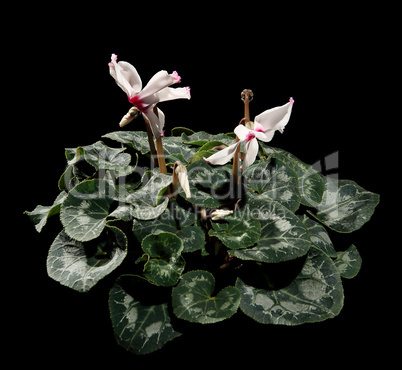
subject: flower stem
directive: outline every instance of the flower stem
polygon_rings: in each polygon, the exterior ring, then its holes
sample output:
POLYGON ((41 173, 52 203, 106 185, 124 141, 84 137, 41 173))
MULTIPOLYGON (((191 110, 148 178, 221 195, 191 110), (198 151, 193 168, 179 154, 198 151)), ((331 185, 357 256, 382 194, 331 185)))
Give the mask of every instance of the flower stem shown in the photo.
POLYGON ((144 116, 143 117, 146 124, 146 127, 148 139, 151 155, 154 161, 154 165, 157 166, 157 155, 153 138, 154 138, 153 135, 148 119, 144 116))
POLYGON ((167 168, 166 166, 164 154, 162 142, 162 137, 158 137, 160 138, 156 139, 156 146, 157 156, 160 172, 161 173, 167 173, 167 168))

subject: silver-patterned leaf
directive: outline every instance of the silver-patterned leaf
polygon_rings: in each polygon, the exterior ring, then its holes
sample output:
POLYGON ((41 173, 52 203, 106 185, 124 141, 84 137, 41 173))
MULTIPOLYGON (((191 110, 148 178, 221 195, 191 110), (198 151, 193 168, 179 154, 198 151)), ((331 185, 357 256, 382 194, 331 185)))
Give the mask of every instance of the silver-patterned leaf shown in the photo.
POLYGON ((253 199, 244 207, 243 212, 258 220, 261 225, 261 235, 256 245, 251 248, 234 250, 230 250, 229 253, 241 259, 258 261, 263 262, 279 262, 291 260, 305 255, 308 251, 311 245, 311 241, 307 229, 301 221, 295 214, 285 207, 277 202, 270 201, 266 199, 253 199))
POLYGON ((62 284, 80 292, 86 292, 92 288, 96 283, 111 272, 121 264, 127 253, 127 241, 126 237, 122 231, 115 227, 107 226, 108 231, 110 235, 108 235, 109 241, 112 245, 104 245, 105 240, 100 240, 89 248, 86 243, 82 243, 69 237, 64 231, 60 232, 52 244, 48 253, 47 262, 47 271, 49 276, 62 284), (103 250, 108 249, 108 254, 103 250))
POLYGON ((93 179, 81 182, 70 191, 67 196, 61 207, 60 218, 66 233, 71 237, 79 241, 88 241, 94 239, 100 235, 105 226, 106 220, 109 214, 109 209, 113 201, 113 187, 107 182, 101 179, 93 179))
POLYGON ((214 323, 224 320, 232 316, 238 309, 240 302, 240 294, 237 288, 230 286, 222 289, 216 296, 212 296, 215 285, 215 281, 213 275, 206 271, 197 270, 188 272, 182 276, 179 283, 172 291, 172 301, 174 314, 179 318, 189 321, 203 324, 214 323))
POLYGON ((326 185, 324 195, 321 203, 315 206, 316 213, 309 211, 315 218, 330 228, 338 232, 347 233, 352 232, 362 227, 371 217, 375 208, 379 202, 379 195, 368 191, 364 189, 353 181, 349 180, 339 180, 326 177, 326 185))
POLYGON ((297 325, 305 323, 319 322, 334 317, 339 314, 343 306, 343 288, 339 272, 331 258, 317 248, 312 248, 308 254, 307 258, 301 272, 291 284, 284 288, 277 290, 272 290, 258 289, 247 284, 239 278, 237 279, 236 286, 240 291, 242 296, 240 307, 243 312, 258 322, 264 324, 297 325))
POLYGON ((147 354, 155 351, 161 348, 169 341, 181 335, 182 334, 174 330, 170 322, 167 303, 152 305, 145 305, 131 295, 126 287, 131 285, 135 288, 138 284, 136 280, 142 280, 138 276, 122 275, 116 282, 112 288, 109 295, 109 305, 110 315, 115 335, 119 344, 126 349, 136 354, 147 354))
POLYGON ((335 261, 334 261, 336 266, 340 272, 341 276, 348 279, 353 278, 357 275, 360 270, 362 262, 362 259, 356 247, 352 244, 346 251, 337 252, 337 257, 335 261))

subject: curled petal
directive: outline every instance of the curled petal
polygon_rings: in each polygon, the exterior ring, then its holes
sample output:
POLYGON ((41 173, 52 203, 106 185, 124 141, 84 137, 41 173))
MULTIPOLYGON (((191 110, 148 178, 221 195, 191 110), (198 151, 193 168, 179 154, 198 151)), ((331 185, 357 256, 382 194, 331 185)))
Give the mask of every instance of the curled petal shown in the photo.
POLYGON ((253 139, 245 144, 245 156, 242 165, 242 171, 243 171, 253 164, 257 156, 258 152, 258 148, 259 148, 257 139, 253 139))
POLYGON ((224 219, 227 216, 234 213, 233 212, 232 210, 225 210, 217 209, 211 213, 211 220, 215 221, 216 220, 224 219))
POLYGON ((142 82, 138 73, 134 67, 129 63, 122 61, 117 63, 117 56, 113 53, 111 61, 109 64, 109 71, 111 75, 115 80, 118 85, 125 91, 127 95, 132 96, 140 91, 142 87, 142 82))
POLYGON ((287 104, 267 110, 259 115, 255 117, 255 123, 258 124, 258 127, 262 127, 267 138, 267 140, 259 139, 265 141, 270 141, 273 136, 275 131, 278 130, 282 132, 284 128, 288 122, 291 114, 293 103, 293 99, 291 99, 287 104))
POLYGON ((241 143, 243 141, 240 141, 236 143, 224 149, 223 149, 207 158, 203 159, 208 163, 215 165, 223 165, 230 161, 233 157, 236 151, 236 150, 241 143))
POLYGON ((171 85, 180 81, 180 79, 176 71, 176 74, 169 74, 164 70, 158 72, 152 77, 148 83, 140 93, 140 99, 143 101, 154 94, 167 87, 171 85))

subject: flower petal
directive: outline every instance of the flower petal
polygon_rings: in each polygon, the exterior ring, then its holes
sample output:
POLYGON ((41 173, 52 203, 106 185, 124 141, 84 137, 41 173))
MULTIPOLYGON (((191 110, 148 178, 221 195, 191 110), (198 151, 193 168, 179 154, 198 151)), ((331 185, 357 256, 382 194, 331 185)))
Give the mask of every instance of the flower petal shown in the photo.
POLYGON ((237 126, 234 131, 237 136, 238 137, 240 141, 242 141, 246 140, 247 136, 249 135, 252 130, 249 129, 244 126, 244 125, 241 124, 237 126))
POLYGON ((255 122, 262 126, 269 142, 272 138, 275 130, 283 130, 289 120, 291 114, 293 103, 292 97, 289 102, 279 107, 277 107, 267 110, 259 115, 255 117, 255 122))
POLYGON ((245 156, 243 160, 241 170, 243 171, 253 164, 257 156, 259 147, 257 139, 254 139, 245 144, 245 156))
POLYGON ((145 98, 149 97, 163 89, 171 85, 180 81, 179 75, 172 73, 174 74, 169 74, 163 70, 158 72, 150 79, 148 83, 140 93, 139 96, 141 100, 145 102, 145 98))
POLYGON ((204 158, 205 161, 211 164, 216 165, 221 165, 225 164, 230 161, 233 157, 236 151, 236 150, 241 143, 243 141, 240 141, 236 143, 224 149, 223 149, 207 158, 204 158))
POLYGON ((165 121, 165 116, 161 110, 157 109, 158 113, 158 117, 155 113, 154 114, 153 107, 152 105, 150 108, 146 110, 143 114, 148 120, 150 124, 152 132, 155 138, 155 139, 159 139, 163 134, 163 129, 165 121))
POLYGON ((129 63, 122 61, 117 63, 117 56, 114 54, 112 54, 111 62, 109 64, 109 71, 111 75, 115 80, 118 85, 125 91, 127 95, 132 96, 140 91, 142 87, 142 83, 140 77, 137 72, 135 68, 129 63))

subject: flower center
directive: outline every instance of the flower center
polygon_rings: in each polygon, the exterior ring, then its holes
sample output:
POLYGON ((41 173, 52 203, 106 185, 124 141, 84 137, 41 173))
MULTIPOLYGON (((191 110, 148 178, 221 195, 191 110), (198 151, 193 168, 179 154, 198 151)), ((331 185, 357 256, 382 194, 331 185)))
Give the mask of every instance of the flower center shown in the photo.
POLYGON ((129 102, 135 106, 139 111, 144 112, 146 109, 147 107, 148 106, 143 103, 142 102, 138 95, 139 94, 137 94, 132 97, 128 96, 128 98, 129 102))
POLYGON ((254 131, 249 131, 247 134, 246 138, 246 142, 248 142, 255 138, 255 134, 254 131))

